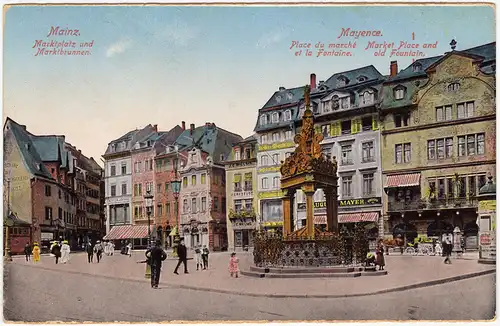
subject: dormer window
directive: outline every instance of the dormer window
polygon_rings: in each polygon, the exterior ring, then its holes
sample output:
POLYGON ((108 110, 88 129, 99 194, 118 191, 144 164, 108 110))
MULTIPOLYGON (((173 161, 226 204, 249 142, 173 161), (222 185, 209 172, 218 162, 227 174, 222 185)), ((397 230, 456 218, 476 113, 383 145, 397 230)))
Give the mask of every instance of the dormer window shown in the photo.
POLYGON ((112 144, 111 147, 111 151, 114 152, 116 151, 116 144, 112 144))
POLYGON ((373 91, 370 91, 366 90, 360 94, 360 104, 363 105, 368 105, 373 103, 374 101, 374 95, 373 91))
POLYGON ((393 92, 394 97, 396 100, 400 100, 404 98, 405 94, 405 88, 401 86, 397 86, 399 87, 394 88, 393 92))
POLYGON ((367 80, 367 77, 363 76, 359 76, 361 77, 358 77, 358 82, 363 82, 367 80))
POLYGON ((414 64, 413 65, 413 72, 421 72, 422 70, 422 65, 420 63, 416 63, 414 64))
POLYGON ((337 87, 343 87, 347 85, 348 83, 348 81, 346 77, 342 76, 341 76, 337 78, 337 84, 336 82, 337 87))
POLYGON ((279 122, 279 113, 275 112, 272 115, 272 122, 275 123, 279 122))
POLYGON ((447 86, 447 91, 450 92, 458 91, 460 86, 460 84, 455 82, 456 83, 452 83, 447 86))
POLYGON ((286 110, 284 113, 284 121, 290 121, 291 119, 291 112, 290 110, 286 110))
POLYGON ((280 103, 282 99, 281 95, 277 95, 276 97, 276 101, 279 103, 280 103))
POLYGON ((267 115, 264 114, 260 116, 260 125, 266 125, 267 123, 267 115))
POLYGON ((293 96, 293 94, 291 93, 287 93, 286 96, 288 100, 292 100, 293 96))

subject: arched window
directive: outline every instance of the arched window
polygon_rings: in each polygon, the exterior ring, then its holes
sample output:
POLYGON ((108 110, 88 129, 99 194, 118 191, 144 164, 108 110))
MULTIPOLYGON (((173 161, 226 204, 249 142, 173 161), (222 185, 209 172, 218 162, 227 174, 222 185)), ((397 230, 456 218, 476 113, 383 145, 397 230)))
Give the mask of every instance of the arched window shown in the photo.
POLYGON ((402 86, 398 86, 393 89, 393 93, 394 97, 396 100, 400 100, 404 98, 405 94, 405 88, 402 86))
POLYGON ((413 72, 418 72, 422 71, 422 65, 419 63, 415 63, 413 66, 413 72))
POLYGON ((277 95, 276 98, 276 100, 278 103, 281 102, 282 98, 281 95, 277 95))
POLYGON ((261 185, 262 189, 268 189, 269 184, 268 183, 268 177, 263 177, 261 180, 261 185))
POLYGON ((291 110, 286 110, 284 113, 284 120, 287 121, 291 120, 291 110))
POLYGON ((451 92, 458 91, 460 86, 460 84, 455 82, 456 83, 452 83, 447 86, 447 91, 451 92))
POLYGON ((279 113, 275 112, 272 115, 272 122, 275 123, 279 122, 279 113))

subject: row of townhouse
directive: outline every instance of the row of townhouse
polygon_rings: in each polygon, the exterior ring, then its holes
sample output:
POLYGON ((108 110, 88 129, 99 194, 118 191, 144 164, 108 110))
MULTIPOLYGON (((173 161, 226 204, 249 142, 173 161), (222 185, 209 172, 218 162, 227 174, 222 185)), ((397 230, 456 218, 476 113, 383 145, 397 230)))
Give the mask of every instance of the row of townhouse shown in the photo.
MULTIPOLYGON (((309 82, 311 87, 311 108, 314 115, 316 132, 323 134, 322 148, 325 156, 337 159, 339 180, 338 189, 339 222, 348 227, 357 222, 367 222, 372 238, 401 235, 411 240, 419 233, 431 236, 451 231, 457 226, 465 233, 468 249, 477 247, 477 194, 489 174, 495 176, 495 55, 496 43, 491 43, 461 51, 455 49, 439 56, 417 60, 399 72, 397 62, 391 61, 389 75, 382 75, 373 65, 334 74, 325 81, 316 82, 316 74, 311 74, 309 82)), ((280 164, 295 149, 294 136, 300 131, 302 115, 304 111, 303 87, 287 89, 281 86, 259 111, 254 137, 236 145, 227 164, 227 210, 234 213, 228 215, 228 225, 233 225, 229 237, 229 247, 236 248, 252 245, 252 229, 281 230, 283 221, 280 182, 280 164)), ((315 195, 315 225, 326 226, 325 197, 319 188, 315 195)), ((299 191, 295 196, 294 225, 298 228, 305 224, 305 196, 299 191)))
POLYGON ((224 164, 234 144, 243 139, 239 136, 208 122, 198 128, 192 123, 187 130, 183 121, 181 126, 177 126, 166 132, 158 131, 157 125, 149 125, 144 128, 131 131, 109 143, 105 154, 106 188, 107 239, 115 241, 120 245, 131 240, 135 248, 146 247, 150 233, 152 238, 160 239, 165 246, 172 246, 174 234, 184 237, 188 248, 205 245, 214 250, 224 250, 227 246, 225 173, 224 164), (153 196, 152 203, 148 208, 147 196, 153 196))
POLYGON ((103 186, 104 188, 103 170, 92 157, 88 158, 74 146, 65 141, 65 135, 35 135, 29 132, 26 127, 7 117, 4 127, 4 199, 3 203, 5 210, 4 231, 8 227, 8 244, 13 254, 23 253, 25 243, 39 242, 43 251, 48 250, 50 241, 63 239, 68 241, 73 250, 80 248, 89 240, 94 241, 104 236, 103 186))

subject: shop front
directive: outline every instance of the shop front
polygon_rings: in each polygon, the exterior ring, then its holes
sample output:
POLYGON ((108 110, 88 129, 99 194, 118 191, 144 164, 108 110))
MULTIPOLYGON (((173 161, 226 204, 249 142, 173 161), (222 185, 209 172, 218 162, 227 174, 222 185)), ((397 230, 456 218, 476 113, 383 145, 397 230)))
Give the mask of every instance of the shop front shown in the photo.
POLYGON ((248 249, 253 247, 253 239, 256 228, 256 223, 255 218, 236 218, 231 220, 230 219, 234 235, 234 245, 235 251, 242 251, 240 250, 248 251, 248 249))

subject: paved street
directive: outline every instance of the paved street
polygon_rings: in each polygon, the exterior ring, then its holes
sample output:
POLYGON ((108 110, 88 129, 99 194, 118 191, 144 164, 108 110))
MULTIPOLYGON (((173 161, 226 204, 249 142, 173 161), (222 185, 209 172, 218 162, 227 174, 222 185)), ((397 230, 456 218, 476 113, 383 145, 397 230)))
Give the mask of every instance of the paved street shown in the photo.
MULTIPOLYGON (((152 290, 145 281, 104 278, 96 275, 67 273, 61 270, 48 270, 30 267, 19 264, 7 264, 6 271, 4 318, 15 321, 37 322, 50 321, 85 321, 106 322, 119 321, 142 322, 148 321, 199 320, 348 320, 388 319, 401 320, 464 320, 490 319, 494 316, 495 274, 488 275, 451 283, 400 292, 352 298, 317 299, 303 298, 259 298, 248 296, 213 293, 203 291, 180 289, 169 286, 161 285, 159 290, 152 290)), ((289 280, 289 286, 293 286, 298 280, 289 280)), ((238 284, 242 279, 229 280, 238 284)), ((192 277, 191 275, 182 275, 178 277, 192 277)))

